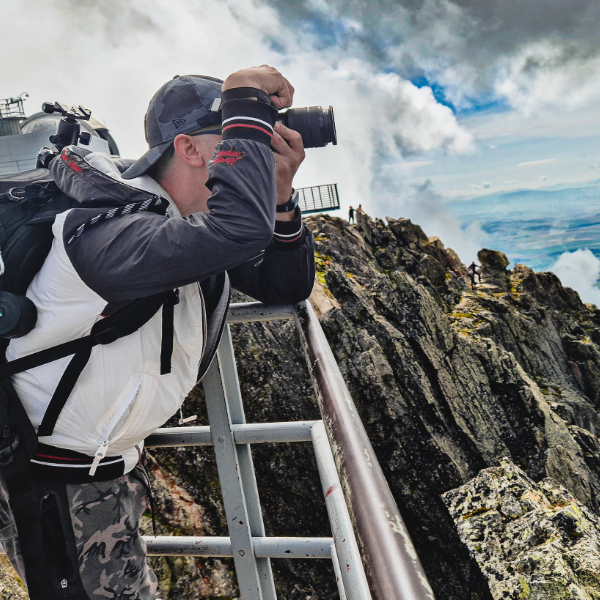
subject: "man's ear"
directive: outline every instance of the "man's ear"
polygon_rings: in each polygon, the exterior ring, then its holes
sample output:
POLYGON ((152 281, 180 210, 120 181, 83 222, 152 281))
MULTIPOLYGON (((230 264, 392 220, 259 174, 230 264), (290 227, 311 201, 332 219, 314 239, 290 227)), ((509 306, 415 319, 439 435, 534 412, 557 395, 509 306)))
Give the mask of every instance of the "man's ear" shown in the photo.
POLYGON ((184 162, 193 167, 200 168, 206 166, 207 162, 202 151, 202 145, 198 137, 181 134, 174 138, 174 150, 184 162))

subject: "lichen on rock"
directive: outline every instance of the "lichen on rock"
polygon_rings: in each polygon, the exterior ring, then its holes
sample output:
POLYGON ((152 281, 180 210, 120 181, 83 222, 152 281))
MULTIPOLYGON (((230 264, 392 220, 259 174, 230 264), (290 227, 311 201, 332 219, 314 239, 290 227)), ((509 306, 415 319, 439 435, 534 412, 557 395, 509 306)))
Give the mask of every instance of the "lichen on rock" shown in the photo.
POLYGON ((548 477, 537 484, 511 461, 505 457, 498 466, 482 470, 477 477, 457 489, 449 491, 442 496, 455 523, 460 536, 486 577, 494 599, 527 600, 600 599, 600 520, 560 484, 548 477))

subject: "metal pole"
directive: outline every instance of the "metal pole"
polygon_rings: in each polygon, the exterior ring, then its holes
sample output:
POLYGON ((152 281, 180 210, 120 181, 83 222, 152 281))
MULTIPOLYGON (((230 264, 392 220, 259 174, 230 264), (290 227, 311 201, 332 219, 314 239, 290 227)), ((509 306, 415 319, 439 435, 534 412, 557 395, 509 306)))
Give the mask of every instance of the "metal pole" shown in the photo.
POLYGON ((312 427, 312 439, 324 497, 334 539, 335 551, 334 562, 337 557, 337 568, 341 576, 338 582, 341 597, 346 596, 351 600, 372 600, 354 533, 352 528, 352 524, 341 486, 332 452, 323 423, 322 420, 312 427))
POLYGON ((261 575, 253 549, 251 531, 249 525, 248 509, 243 487, 241 468, 231 426, 230 413, 226 395, 221 362, 217 353, 203 380, 207 409, 213 441, 219 477, 231 543, 234 550, 234 560, 241 600, 265 600, 262 592, 261 575))
POLYGON ((303 302, 296 305, 296 323, 314 385, 318 403, 331 445, 335 450, 336 465, 346 493, 346 498, 352 514, 359 544, 372 595, 374 600, 435 600, 432 591, 390 490, 338 366, 310 302, 303 302))
POLYGON ((332 560, 334 571, 338 585, 340 600, 348 600, 344 589, 343 588, 342 576, 336 551, 335 544, 331 544, 330 553, 332 560))

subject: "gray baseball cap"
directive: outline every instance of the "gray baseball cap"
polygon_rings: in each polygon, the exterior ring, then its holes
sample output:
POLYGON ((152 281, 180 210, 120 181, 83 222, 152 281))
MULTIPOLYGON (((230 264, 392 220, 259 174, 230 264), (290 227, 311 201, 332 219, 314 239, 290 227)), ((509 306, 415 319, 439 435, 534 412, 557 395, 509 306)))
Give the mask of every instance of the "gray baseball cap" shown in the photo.
POLYGON ((197 132, 201 129, 211 131, 210 125, 215 125, 214 132, 219 134, 221 125, 221 113, 212 111, 214 100, 221 97, 222 80, 212 77, 196 75, 177 76, 160 88, 150 101, 145 118, 145 135, 150 149, 123 173, 123 179, 132 179, 141 175, 160 160, 165 151, 169 150, 176 135, 197 132))

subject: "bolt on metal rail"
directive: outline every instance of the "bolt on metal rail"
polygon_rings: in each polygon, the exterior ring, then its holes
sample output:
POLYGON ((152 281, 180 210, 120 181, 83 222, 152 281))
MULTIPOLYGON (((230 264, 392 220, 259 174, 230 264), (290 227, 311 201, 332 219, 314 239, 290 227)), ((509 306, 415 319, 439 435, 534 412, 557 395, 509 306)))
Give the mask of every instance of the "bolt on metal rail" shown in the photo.
POLYGON ((210 426, 162 428, 146 440, 147 447, 214 445, 215 453, 230 537, 145 536, 149 554, 233 557, 242 600, 277 600, 270 560, 280 558, 326 558, 332 560, 341 600, 435 600, 398 509, 334 357, 310 303, 302 302, 295 306, 269 307, 259 303, 231 304, 226 327, 214 360, 203 380, 210 426), (229 324, 294 318, 302 344, 323 420, 285 423, 249 424, 245 420, 229 324), (312 441, 333 538, 293 538, 266 537, 250 448, 252 443, 312 441))

